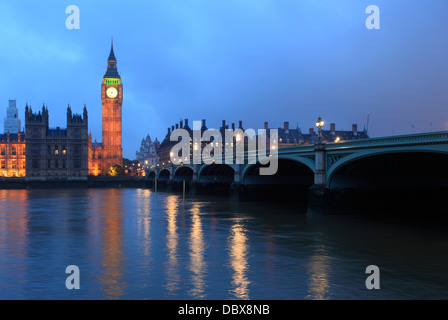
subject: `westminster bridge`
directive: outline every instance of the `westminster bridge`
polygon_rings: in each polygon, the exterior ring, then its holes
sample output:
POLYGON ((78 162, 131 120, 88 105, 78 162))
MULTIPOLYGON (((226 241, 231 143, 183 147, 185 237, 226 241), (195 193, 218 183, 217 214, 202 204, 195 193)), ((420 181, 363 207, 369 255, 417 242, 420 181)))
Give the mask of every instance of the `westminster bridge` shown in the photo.
POLYGON ((188 164, 176 165, 160 165, 147 170, 146 177, 154 187, 174 186, 185 181, 189 188, 196 186, 212 189, 214 184, 225 186, 230 190, 248 189, 269 186, 270 190, 302 188, 313 190, 314 194, 323 194, 330 190, 364 190, 374 188, 405 189, 414 188, 448 188, 448 131, 384 137, 350 141, 291 146, 278 149, 278 172, 273 175, 259 175, 260 163, 249 163, 248 159, 256 156, 245 152, 245 164, 226 164, 204 163, 192 165, 188 164))

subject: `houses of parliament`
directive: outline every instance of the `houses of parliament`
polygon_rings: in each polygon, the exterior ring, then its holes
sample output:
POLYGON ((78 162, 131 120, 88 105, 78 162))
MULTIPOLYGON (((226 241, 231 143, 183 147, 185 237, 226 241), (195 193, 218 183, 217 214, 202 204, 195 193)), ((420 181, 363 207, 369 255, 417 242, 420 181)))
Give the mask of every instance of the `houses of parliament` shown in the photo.
POLYGON ((102 118, 102 143, 92 139, 92 135, 88 133, 88 113, 85 105, 81 114, 73 113, 71 107, 67 106, 67 122, 65 127, 49 128, 49 109, 44 105, 37 112, 33 111, 31 106, 25 105, 25 125, 23 131, 15 100, 10 100, 4 124, 4 134, 0 134, 0 177, 24 177, 28 180, 87 180, 87 176, 107 175, 109 168, 115 165, 122 165, 122 112, 123 88, 112 43, 110 52, 107 62, 107 69, 103 77, 101 84, 102 118))

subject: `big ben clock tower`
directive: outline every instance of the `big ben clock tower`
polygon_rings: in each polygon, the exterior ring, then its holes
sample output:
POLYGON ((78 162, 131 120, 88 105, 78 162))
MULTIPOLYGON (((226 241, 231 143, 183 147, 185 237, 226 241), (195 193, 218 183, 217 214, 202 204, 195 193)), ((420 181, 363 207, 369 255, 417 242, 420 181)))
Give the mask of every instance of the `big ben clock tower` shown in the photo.
POLYGON ((107 70, 103 77, 101 88, 102 110, 102 145, 103 149, 102 156, 102 169, 107 172, 109 168, 115 165, 119 165, 122 166, 122 157, 123 153, 122 148, 122 111, 123 87, 120 76, 117 70, 117 60, 116 60, 113 48, 113 43, 112 41, 110 54, 107 63, 107 70))

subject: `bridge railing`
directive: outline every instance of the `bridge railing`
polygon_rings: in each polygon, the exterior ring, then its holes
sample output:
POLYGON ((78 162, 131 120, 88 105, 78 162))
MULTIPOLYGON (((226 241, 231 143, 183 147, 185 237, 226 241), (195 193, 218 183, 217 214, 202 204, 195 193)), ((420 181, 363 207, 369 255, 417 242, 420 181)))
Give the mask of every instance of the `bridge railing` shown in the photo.
MULTIPOLYGON (((243 163, 257 163, 259 155, 263 156, 268 157, 270 153, 270 149, 266 149, 262 150, 250 151, 245 151, 243 157, 243 163)), ((233 151, 231 154, 222 153, 221 160, 221 164, 236 164, 237 156, 233 151)), ((163 165, 157 165, 154 167, 148 169, 147 171, 153 171, 157 169, 168 168, 173 166, 186 165, 190 165, 194 164, 192 159, 190 159, 190 163, 186 163, 182 162, 178 164, 167 163, 163 165)), ((207 163, 209 164, 213 163, 214 157, 201 157, 201 164, 207 163)))
POLYGON ((420 144, 426 143, 437 142, 448 142, 448 131, 444 131, 440 132, 436 132, 415 134, 383 137, 363 139, 357 140, 345 141, 330 143, 326 143, 326 149, 344 149, 352 147, 356 147, 371 146, 379 145, 383 146, 388 145, 420 144))

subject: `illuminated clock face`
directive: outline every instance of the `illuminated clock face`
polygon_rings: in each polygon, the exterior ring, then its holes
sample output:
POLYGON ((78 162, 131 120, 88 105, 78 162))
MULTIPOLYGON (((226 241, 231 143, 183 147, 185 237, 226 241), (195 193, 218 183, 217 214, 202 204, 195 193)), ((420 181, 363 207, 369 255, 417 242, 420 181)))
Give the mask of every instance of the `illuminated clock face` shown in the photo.
POLYGON ((118 92, 116 88, 112 87, 111 87, 107 89, 106 93, 109 98, 115 98, 118 94, 118 92))

